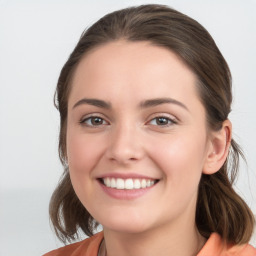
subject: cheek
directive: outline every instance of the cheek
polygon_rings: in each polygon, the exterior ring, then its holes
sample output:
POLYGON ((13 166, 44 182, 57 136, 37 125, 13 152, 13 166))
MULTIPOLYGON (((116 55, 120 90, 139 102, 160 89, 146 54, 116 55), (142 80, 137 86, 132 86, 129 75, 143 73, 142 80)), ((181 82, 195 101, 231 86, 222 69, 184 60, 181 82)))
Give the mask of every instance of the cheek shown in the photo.
POLYGON ((102 140, 100 144, 98 139, 91 136, 87 136, 76 131, 69 130, 67 134, 67 153, 69 169, 71 181, 74 189, 78 197, 87 210, 91 209, 90 208, 90 198, 94 198, 93 191, 94 182, 93 171, 102 155, 102 140))
POLYGON ((205 156, 206 150, 205 144, 205 140, 202 134, 201 138, 198 136, 173 136, 173 138, 163 140, 157 143, 153 143, 154 147, 152 150, 152 156, 154 156, 154 160, 162 170, 168 181, 169 182, 174 183, 175 186, 182 183, 192 184, 194 181, 198 181, 200 179, 204 163, 205 156))
POLYGON ((70 130, 67 134, 67 153, 69 168, 72 176, 77 175, 75 176, 90 175, 91 171, 97 163, 102 153, 102 149, 100 145, 102 145, 102 140, 99 144, 98 139, 94 139, 88 136, 82 135, 77 132, 70 130))

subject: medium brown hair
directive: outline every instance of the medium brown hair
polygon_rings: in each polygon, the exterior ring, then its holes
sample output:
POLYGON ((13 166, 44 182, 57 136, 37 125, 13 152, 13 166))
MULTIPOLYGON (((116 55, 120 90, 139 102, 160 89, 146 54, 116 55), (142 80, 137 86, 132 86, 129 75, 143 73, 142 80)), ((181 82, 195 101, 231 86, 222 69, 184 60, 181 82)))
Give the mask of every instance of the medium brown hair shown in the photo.
MULTIPOLYGON (((58 82, 55 95, 55 104, 60 113, 59 153, 61 162, 65 168, 62 179, 53 194, 50 203, 50 217, 57 236, 64 242, 76 239, 79 230, 91 237, 97 224, 93 218, 78 199, 72 186, 66 162, 66 141, 67 111, 68 99, 72 84, 72 76, 82 57, 92 49, 108 42, 122 39, 129 41, 148 41, 157 46, 164 47, 177 54, 181 59, 194 73, 197 77, 197 87, 201 101, 206 110, 208 127, 213 130, 221 129, 223 123, 228 117, 231 110, 232 95, 231 88, 231 75, 227 64, 211 36, 199 23, 187 16, 166 6, 160 5, 143 5, 141 6, 128 8, 111 13, 103 17, 83 33, 77 45, 62 69, 58 82)), ((213 231, 219 233, 225 241, 239 244, 248 242, 253 230, 254 218, 250 209, 232 187, 234 181, 237 174, 239 162, 239 156, 243 156, 239 147, 232 138, 229 154, 225 163, 217 173, 210 175, 202 175, 199 187, 196 214, 196 222, 198 230, 207 239, 213 231)))

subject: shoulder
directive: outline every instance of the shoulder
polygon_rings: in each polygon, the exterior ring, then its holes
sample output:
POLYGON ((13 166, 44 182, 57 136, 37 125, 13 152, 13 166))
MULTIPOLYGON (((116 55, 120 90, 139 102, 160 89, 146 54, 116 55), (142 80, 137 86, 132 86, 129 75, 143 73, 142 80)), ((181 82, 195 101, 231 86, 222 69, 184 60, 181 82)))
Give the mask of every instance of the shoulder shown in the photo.
POLYGON ((103 232, 100 232, 95 235, 80 242, 74 243, 60 248, 47 253, 42 256, 80 256, 82 255, 97 256, 98 250, 101 242, 103 238, 103 232))
POLYGON ((256 256, 256 249, 250 245, 249 244, 239 245, 234 245, 230 244, 228 245, 224 243, 223 242, 221 238, 217 233, 213 233, 207 241, 206 243, 197 256, 256 256))

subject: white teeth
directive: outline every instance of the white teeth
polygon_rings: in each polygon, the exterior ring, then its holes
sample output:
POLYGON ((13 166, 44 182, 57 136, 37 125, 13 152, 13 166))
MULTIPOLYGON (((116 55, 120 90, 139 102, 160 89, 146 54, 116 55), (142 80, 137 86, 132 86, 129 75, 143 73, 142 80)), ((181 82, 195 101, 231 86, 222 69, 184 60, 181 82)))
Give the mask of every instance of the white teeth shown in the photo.
POLYGON ((106 178, 104 182, 106 182, 106 186, 109 187, 111 187, 111 182, 110 178, 106 178))
POLYGON ((116 188, 119 189, 124 189, 125 185, 125 181, 122 179, 118 178, 116 181, 116 188))
POLYGON ((135 189, 139 189, 153 186, 156 182, 156 179, 155 181, 150 179, 134 179, 130 178, 126 179, 118 178, 112 178, 106 177, 108 178, 103 178, 104 185, 107 187, 109 187, 122 190, 124 189, 128 190, 135 189))
POLYGON ((141 183, 139 179, 135 179, 133 183, 134 190, 135 189, 140 189, 141 187, 141 183))
POLYGON ((144 178, 141 182, 141 186, 142 188, 146 188, 147 186, 147 182, 144 178))
POLYGON ((113 178, 111 178, 110 185, 110 187, 115 188, 116 188, 116 180, 113 178))
POLYGON ((132 179, 126 179, 125 182, 125 189, 133 189, 134 187, 134 183, 132 179))

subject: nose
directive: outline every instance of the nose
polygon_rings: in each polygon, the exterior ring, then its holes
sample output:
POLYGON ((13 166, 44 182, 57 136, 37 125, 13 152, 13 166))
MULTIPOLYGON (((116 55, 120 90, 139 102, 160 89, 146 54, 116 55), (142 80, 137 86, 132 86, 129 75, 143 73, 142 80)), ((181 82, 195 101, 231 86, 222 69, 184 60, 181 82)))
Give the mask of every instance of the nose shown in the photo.
POLYGON ((106 154, 108 159, 113 162, 124 165, 135 162, 142 159, 144 155, 144 151, 143 147, 142 138, 138 127, 127 124, 124 124, 114 128, 111 132, 111 134, 109 137, 109 142, 106 154))

